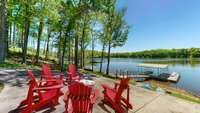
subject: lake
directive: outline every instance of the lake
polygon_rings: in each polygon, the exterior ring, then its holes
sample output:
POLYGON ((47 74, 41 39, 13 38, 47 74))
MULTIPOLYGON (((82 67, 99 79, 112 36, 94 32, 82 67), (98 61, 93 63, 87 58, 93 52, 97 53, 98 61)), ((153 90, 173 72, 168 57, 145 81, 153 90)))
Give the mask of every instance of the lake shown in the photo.
MULTIPOLYGON (((110 73, 116 74, 116 70, 129 71, 133 72, 134 71, 138 71, 137 63, 148 63, 163 64, 167 64, 169 65, 168 72, 176 72, 180 73, 181 76, 179 81, 176 83, 170 83, 170 86, 182 89, 193 94, 198 95, 200 96, 200 59, 192 59, 194 60, 186 59, 141 59, 123 58, 111 58, 110 67, 110 73)), ((105 58, 103 65, 103 70, 105 73, 107 62, 107 61, 105 58)), ((99 70, 100 64, 95 64, 94 68, 95 70, 99 70)), ((95 61, 99 61, 101 59, 97 58, 96 57, 95 61)))

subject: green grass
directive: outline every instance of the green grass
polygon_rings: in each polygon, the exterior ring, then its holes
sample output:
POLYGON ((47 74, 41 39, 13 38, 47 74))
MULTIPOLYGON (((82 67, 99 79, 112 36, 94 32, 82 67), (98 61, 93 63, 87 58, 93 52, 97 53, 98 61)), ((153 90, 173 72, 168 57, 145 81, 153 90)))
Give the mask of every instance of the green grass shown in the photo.
POLYGON ((3 83, 0 83, 0 93, 1 91, 2 90, 4 86, 3 83))
MULTIPOLYGON (((9 48, 9 54, 7 55, 11 55, 8 57, 13 57, 14 56, 20 58, 21 58, 22 51, 21 48, 16 48, 18 47, 14 48, 9 48)), ((36 54, 36 50, 32 49, 33 48, 28 48, 27 53, 27 57, 33 59, 34 59, 36 54)), ((56 61, 57 59, 57 57, 53 55, 56 55, 56 53, 49 53, 48 55, 48 59, 51 60, 56 61)), ((45 53, 44 55, 43 50, 40 50, 40 58, 41 60, 45 60, 45 53)))
POLYGON ((21 59, 22 52, 21 48, 9 48, 9 53, 5 62, 6 63, 0 64, 0 68, 13 69, 40 69, 42 63, 44 62, 55 63, 55 61, 58 59, 54 56, 50 55, 49 56, 48 60, 45 60, 45 55, 41 53, 43 52, 41 51, 40 50, 41 55, 40 53, 40 58, 39 63, 35 64, 35 53, 37 53, 30 48, 28 48, 27 53, 27 64, 21 64, 22 57, 21 59))
POLYGON ((192 102, 200 104, 200 98, 195 97, 188 95, 183 94, 175 92, 170 92, 169 95, 171 95, 175 97, 179 98, 192 102))
POLYGON ((10 60, 6 60, 5 63, 1 64, 0 65, 1 68, 12 69, 40 69, 40 67, 36 65, 31 64, 27 65, 18 63, 15 62, 10 60))

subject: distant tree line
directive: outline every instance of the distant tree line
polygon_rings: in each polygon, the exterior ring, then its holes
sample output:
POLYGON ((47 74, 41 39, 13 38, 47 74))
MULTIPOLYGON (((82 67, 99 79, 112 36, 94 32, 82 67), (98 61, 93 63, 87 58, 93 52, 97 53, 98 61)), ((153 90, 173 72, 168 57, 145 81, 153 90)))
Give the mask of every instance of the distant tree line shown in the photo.
POLYGON ((187 49, 161 49, 151 50, 147 50, 139 52, 125 52, 113 53, 112 52, 111 57, 120 58, 200 58, 200 48, 191 48, 187 49))

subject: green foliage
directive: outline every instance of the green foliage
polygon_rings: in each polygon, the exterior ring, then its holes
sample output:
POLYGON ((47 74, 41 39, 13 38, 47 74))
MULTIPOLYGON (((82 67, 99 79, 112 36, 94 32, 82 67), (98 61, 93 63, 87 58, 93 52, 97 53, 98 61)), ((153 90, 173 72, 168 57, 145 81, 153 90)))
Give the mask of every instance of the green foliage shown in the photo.
POLYGON ((125 14, 126 10, 125 9, 121 9, 123 10, 116 12, 115 16, 113 20, 113 25, 114 23, 113 27, 112 42, 112 46, 115 47, 119 46, 119 47, 124 45, 128 37, 129 29, 130 28, 127 24, 123 18, 125 14))
POLYGON ((187 95, 181 94, 183 93, 174 92, 170 92, 172 93, 168 93, 171 95, 185 100, 196 103, 200 104, 200 99, 193 96, 187 95))
MULTIPOLYGON (((35 55, 36 44, 40 44, 40 52, 38 49, 36 59, 38 59, 38 53, 42 58, 50 55, 47 53, 52 53, 59 59, 56 61, 60 61, 64 62, 65 59, 71 60, 74 59, 75 63, 79 59, 85 60, 85 57, 90 57, 91 53, 88 49, 88 47, 95 39, 95 43, 100 42, 105 48, 108 44, 108 40, 112 40, 111 45, 112 47, 123 46, 127 40, 129 28, 127 24, 124 20, 125 10, 119 10, 119 11, 115 8, 116 0, 27 0, 18 0, 20 1, 13 0, 9 0, 7 6, 8 11, 9 33, 9 39, 11 44, 14 44, 8 47, 17 48, 23 48, 23 62, 25 63, 26 53, 33 55, 35 55), (15 25, 16 29, 12 29, 15 25)), ((94 56, 100 56, 99 52, 94 52, 94 56)), ((20 49, 19 53, 22 52, 20 49)), ((39 45, 36 46, 39 48, 39 45)))
POLYGON ((111 56, 113 57, 130 58, 199 58, 200 56, 200 49, 198 48, 193 48, 189 49, 163 49, 149 50, 138 52, 130 52, 116 53, 112 53, 111 56))

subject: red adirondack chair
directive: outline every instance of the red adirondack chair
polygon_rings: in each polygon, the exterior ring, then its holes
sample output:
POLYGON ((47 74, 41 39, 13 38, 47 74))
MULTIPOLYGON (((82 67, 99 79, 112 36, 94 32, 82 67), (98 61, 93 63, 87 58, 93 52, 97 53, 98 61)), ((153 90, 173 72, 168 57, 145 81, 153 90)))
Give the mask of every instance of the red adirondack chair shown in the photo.
POLYGON ((130 79, 131 78, 124 78, 126 79, 122 79, 120 82, 120 84, 116 83, 115 84, 114 88, 111 88, 104 84, 102 84, 102 86, 104 89, 103 94, 104 92, 104 98, 103 102, 109 105, 114 109, 116 113, 124 113, 124 109, 123 106, 124 106, 128 109, 126 110, 131 109, 132 109, 132 105, 129 102, 129 87, 128 83, 130 79), (124 98, 122 95, 125 90, 127 90, 127 98, 124 98))
POLYGON ((97 98, 99 94, 98 90, 92 90, 92 88, 81 83, 76 82, 72 84, 68 87, 69 91, 65 94, 64 98, 65 106, 66 110, 65 113, 92 113, 93 104, 95 103, 97 98), (70 107, 69 106, 73 108, 71 109, 67 109, 70 107), (71 102, 71 106, 70 106, 69 102, 70 104, 71 102))
POLYGON ((46 106, 47 105, 51 107, 53 107, 58 104, 59 104, 58 100, 61 95, 60 94, 60 87, 61 89, 62 85, 57 85, 49 87, 41 87, 43 88, 38 87, 38 85, 32 72, 33 71, 28 71, 28 76, 32 79, 29 82, 29 88, 28 92, 27 97, 26 99, 22 101, 18 107, 19 112, 22 113, 30 113, 34 111, 40 110, 41 108, 46 106))
POLYGON ((77 69, 75 65, 71 64, 68 66, 68 73, 67 71, 68 77, 67 76, 66 81, 71 82, 71 81, 80 80, 80 77, 77 71, 77 69))
POLYGON ((54 85, 63 84, 62 74, 61 72, 59 77, 57 76, 53 76, 50 69, 50 65, 48 64, 42 64, 42 72, 39 86, 42 87, 40 86, 45 86, 43 87, 54 85))

